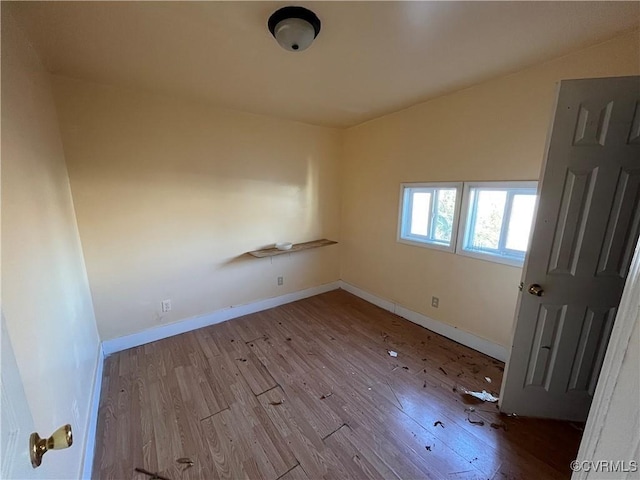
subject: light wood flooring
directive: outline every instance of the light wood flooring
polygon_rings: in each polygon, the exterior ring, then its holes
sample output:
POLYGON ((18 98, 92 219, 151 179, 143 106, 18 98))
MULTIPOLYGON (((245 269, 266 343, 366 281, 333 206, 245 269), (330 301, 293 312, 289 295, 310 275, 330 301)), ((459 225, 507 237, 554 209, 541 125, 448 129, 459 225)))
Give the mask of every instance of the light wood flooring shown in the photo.
POLYGON ((99 415, 93 478, 146 480, 151 477, 133 471, 138 466, 172 480, 234 478, 286 480, 330 478, 437 479, 559 479, 570 478, 569 462, 574 459, 582 432, 568 423, 501 416, 495 404, 479 402, 460 392, 462 388, 498 393, 504 364, 420 327, 345 292, 338 290, 115 354, 106 359, 99 415), (190 458, 194 465, 176 463, 176 459, 190 458), (390 357, 388 350, 397 351, 397 358, 390 357))

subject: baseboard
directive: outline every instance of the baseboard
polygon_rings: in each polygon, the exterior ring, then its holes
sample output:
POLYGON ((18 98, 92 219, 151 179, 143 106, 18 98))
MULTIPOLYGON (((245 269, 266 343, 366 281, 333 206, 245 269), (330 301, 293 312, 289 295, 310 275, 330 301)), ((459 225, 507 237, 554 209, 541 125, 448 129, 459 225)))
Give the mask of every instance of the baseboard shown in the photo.
POLYGON ((101 342, 105 356, 121 351, 180 334, 223 322, 228 320, 282 305, 340 288, 340 283, 338 281, 279 296, 258 301, 252 303, 223 309, 201 316, 186 319, 133 334, 101 342))
POLYGON ((455 327, 433 319, 361 289, 342 280, 315 287, 243 305, 223 309, 201 316, 186 319, 133 334, 102 342, 102 348, 105 356, 128 349, 197 329, 226 321, 235 318, 254 313, 341 288, 371 303, 432 331, 501 361, 507 361, 507 348, 455 327))
POLYGON ((82 469, 81 479, 90 480, 92 477, 92 469, 94 457, 98 415, 102 383, 104 362, 104 354, 102 345, 99 345, 97 363, 95 371, 94 382, 89 410, 85 447, 82 469))
POLYGON ((507 348, 450 325, 443 323, 411 310, 393 302, 370 293, 344 281, 339 281, 340 288, 384 309, 434 332, 444 336, 459 343, 503 362, 507 360, 507 348))

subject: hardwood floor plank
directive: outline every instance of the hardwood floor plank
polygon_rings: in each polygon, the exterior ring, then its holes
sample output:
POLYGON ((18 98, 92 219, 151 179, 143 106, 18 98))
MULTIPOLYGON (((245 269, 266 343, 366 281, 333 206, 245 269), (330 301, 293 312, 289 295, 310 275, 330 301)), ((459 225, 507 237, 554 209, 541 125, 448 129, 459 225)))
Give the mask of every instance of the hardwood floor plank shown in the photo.
POLYGON ((344 425, 324 440, 326 444, 334 451, 343 464, 350 465, 352 470, 356 473, 355 477, 373 479, 378 478, 382 480, 401 479, 392 468, 390 468, 368 444, 355 437, 351 431, 350 427, 344 425))
POLYGON ((132 471, 138 466, 175 480, 261 478, 272 480, 372 478, 495 479, 569 479, 569 462, 575 457, 581 433, 568 423, 502 416, 494 404, 479 402, 462 393, 462 389, 499 391, 504 364, 409 322, 343 291, 334 291, 115 354, 105 359, 93 475, 97 479, 147 478, 132 471), (182 457, 193 459, 193 465, 176 463, 182 457), (397 357, 388 356, 389 349, 398 353, 397 357))
POLYGON ((278 480, 309 480, 309 478, 304 471, 300 465, 298 465, 292 469, 279 478, 278 480))
POLYGON ((204 435, 209 447, 216 469, 221 479, 247 478, 247 474, 244 463, 244 458, 241 454, 241 450, 247 448, 242 440, 234 442, 234 436, 228 426, 234 421, 233 416, 230 410, 224 410, 202 422, 204 435))
POLYGON ((291 400, 280 387, 261 394, 259 399, 269 417, 282 437, 290 448, 306 474, 311 478, 321 478, 332 471, 339 470, 340 461, 331 450, 326 449, 322 439, 308 421, 305 416, 300 413, 291 400))

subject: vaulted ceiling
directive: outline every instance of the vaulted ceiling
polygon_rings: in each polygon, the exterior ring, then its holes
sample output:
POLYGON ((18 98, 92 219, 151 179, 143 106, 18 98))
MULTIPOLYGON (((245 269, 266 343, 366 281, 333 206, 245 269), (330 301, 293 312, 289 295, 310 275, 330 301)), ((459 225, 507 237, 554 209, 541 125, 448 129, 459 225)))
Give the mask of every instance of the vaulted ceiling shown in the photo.
POLYGON ((27 2, 4 5, 21 22, 50 72, 71 77, 188 98, 220 106, 323 125, 343 127, 349 126, 470 85, 536 64, 603 41, 638 26, 640 19, 640 2, 294 2, 313 10, 322 21, 322 31, 312 46, 304 52, 289 52, 280 48, 265 27, 269 15, 285 3, 220 1, 216 2, 27 2))

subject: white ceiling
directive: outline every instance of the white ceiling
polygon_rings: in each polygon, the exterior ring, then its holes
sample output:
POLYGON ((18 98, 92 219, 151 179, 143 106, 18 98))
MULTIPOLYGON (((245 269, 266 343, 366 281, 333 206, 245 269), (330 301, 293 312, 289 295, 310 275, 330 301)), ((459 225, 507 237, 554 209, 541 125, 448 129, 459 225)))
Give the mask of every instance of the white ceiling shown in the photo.
POLYGON ((280 48, 265 27, 269 15, 287 2, 23 2, 8 7, 25 29, 51 73, 195 99, 225 107, 330 126, 350 126, 401 108, 604 41, 640 23, 640 2, 292 2, 312 9, 322 21, 322 31, 312 46, 304 52, 289 52, 280 48))

